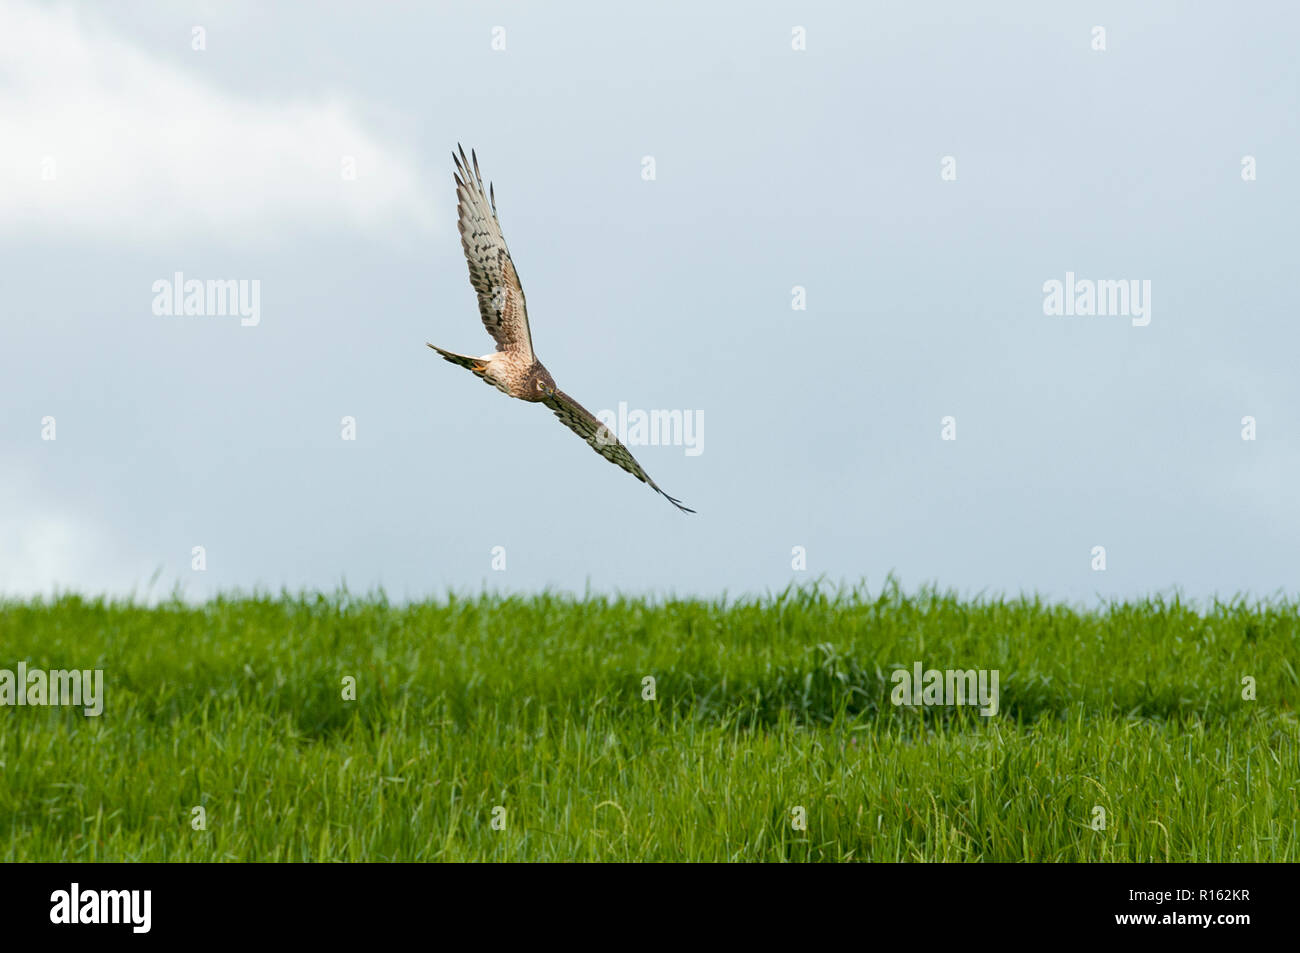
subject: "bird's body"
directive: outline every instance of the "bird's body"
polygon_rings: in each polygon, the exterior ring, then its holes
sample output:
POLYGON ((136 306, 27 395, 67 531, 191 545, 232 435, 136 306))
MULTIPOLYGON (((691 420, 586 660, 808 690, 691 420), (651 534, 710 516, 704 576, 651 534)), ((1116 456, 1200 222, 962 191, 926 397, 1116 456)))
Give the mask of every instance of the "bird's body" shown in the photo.
MULTIPOLYGON (((479 377, 509 396, 532 402, 540 402, 545 396, 536 385, 535 380, 548 381, 553 388, 553 381, 543 365, 534 359, 530 361, 515 351, 498 351, 475 359, 475 365, 481 366, 481 370, 471 367, 479 377)), ((449 353, 436 348, 445 357, 449 357, 449 353)))
POLYGON ((493 189, 484 190, 476 156, 467 160, 462 148, 455 159, 459 225, 471 283, 477 294, 481 318, 486 329, 497 343, 497 351, 477 358, 428 345, 448 361, 460 365, 509 396, 546 405, 565 424, 605 458, 631 473, 685 512, 694 512, 660 489, 611 431, 586 409, 556 387, 554 379, 534 354, 523 292, 497 219, 493 189))

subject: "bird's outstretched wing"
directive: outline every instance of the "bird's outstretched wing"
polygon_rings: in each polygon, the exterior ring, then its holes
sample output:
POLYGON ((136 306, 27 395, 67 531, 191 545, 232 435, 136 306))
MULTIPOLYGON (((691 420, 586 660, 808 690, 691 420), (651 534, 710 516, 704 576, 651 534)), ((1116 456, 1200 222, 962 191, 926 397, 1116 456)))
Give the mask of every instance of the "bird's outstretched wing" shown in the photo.
POLYGON ((486 329, 497 344, 497 350, 518 352, 531 362, 534 358, 523 290, 511 259, 497 218, 493 190, 485 190, 476 157, 466 158, 463 148, 458 146, 459 154, 453 153, 456 169, 454 177, 457 185, 459 229, 471 283, 477 295, 481 318, 486 329))
POLYGON ((681 511, 691 513, 695 512, 665 492, 652 480, 627 449, 604 424, 572 398, 557 389, 553 395, 541 401, 552 410, 562 423, 581 437, 604 458, 627 471, 663 496, 681 511))

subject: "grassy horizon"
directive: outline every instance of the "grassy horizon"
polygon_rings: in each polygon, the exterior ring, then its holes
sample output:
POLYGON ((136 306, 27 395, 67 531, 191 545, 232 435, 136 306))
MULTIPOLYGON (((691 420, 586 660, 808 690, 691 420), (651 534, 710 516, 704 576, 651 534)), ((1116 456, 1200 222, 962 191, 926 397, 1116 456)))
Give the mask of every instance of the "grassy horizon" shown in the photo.
POLYGON ((381 595, 316 594, 219 597, 198 606, 175 600, 150 607, 71 595, 45 600, 0 600, 0 669, 104 669, 105 707, 99 718, 64 708, 0 707, 0 860, 683 860, 1292 861, 1300 859, 1300 727, 1297 722, 1300 603, 1283 599, 1187 606, 1174 596, 1084 609, 1022 597, 967 600, 929 589, 908 595, 892 583, 876 594, 806 588, 743 600, 483 595, 395 605, 381 595), (925 668, 999 670, 1000 712, 985 718, 971 708, 894 706, 890 673, 919 661, 925 668), (356 678, 356 700, 343 699, 344 676, 356 678), (196 806, 206 811, 206 830, 191 829, 196 806), (1256 700, 1242 699, 1245 676, 1255 679, 1256 700), (645 677, 655 678, 655 700, 642 699, 645 677), (794 808, 802 808, 807 830, 792 827, 794 808), (1105 830, 1092 829, 1098 806, 1105 811, 1105 830))

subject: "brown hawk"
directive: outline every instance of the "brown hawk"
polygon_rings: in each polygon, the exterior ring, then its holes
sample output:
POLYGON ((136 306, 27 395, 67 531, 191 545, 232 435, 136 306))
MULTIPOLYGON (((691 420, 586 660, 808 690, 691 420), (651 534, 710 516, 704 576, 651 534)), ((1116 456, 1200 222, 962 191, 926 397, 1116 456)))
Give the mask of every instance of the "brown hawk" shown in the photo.
POLYGON ((510 396, 529 402, 539 402, 551 409, 563 424, 583 438, 597 453, 644 482, 683 512, 696 512, 661 490, 607 426, 556 386, 554 380, 534 354, 522 287, 509 253, 497 217, 493 186, 485 190, 474 152, 468 159, 460 146, 458 155, 453 153, 458 201, 459 228, 471 283, 476 292, 482 322, 496 343, 496 352, 477 358, 452 352, 427 344, 448 361, 460 365, 510 396))

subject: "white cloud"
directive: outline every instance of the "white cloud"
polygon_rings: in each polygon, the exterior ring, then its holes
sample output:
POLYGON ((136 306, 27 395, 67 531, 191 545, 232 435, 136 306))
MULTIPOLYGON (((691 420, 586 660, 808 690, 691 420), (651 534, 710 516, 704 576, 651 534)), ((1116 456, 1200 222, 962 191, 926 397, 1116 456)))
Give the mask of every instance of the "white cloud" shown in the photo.
POLYGON ((55 506, 42 505, 38 507, 26 507, 22 517, 0 515, 0 596, 27 596, 73 590, 88 594, 146 592, 153 570, 142 560, 126 557, 107 543, 103 533, 88 520, 58 510, 55 506))
POLYGON ((430 228, 434 205, 413 160, 361 127, 350 104, 336 98, 299 102, 252 101, 220 90, 202 76, 202 52, 193 52, 195 67, 182 70, 91 24, 74 10, 0 1, 0 233, 84 234, 121 241, 215 232, 227 240, 256 241, 275 233, 313 229, 330 224, 380 231, 399 225, 430 228), (357 179, 346 182, 340 173, 343 156, 356 157, 357 179), (55 179, 41 178, 52 158, 55 179))

